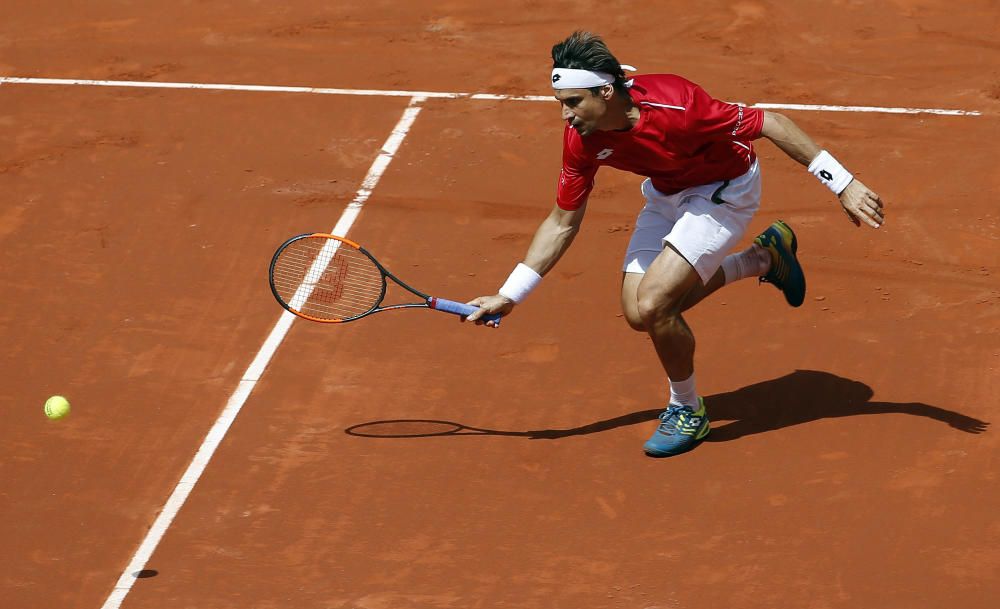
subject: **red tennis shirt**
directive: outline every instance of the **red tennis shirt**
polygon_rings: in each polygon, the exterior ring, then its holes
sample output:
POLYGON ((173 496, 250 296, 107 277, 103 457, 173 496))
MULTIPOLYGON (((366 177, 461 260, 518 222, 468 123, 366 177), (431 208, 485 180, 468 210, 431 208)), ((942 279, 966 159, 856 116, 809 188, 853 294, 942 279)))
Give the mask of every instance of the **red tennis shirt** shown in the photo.
POLYGON ((596 131, 584 137, 567 124, 564 134, 563 159, 557 194, 557 204, 561 209, 574 210, 582 206, 594 186, 594 177, 599 167, 610 166, 650 178, 655 189, 667 195, 695 186, 736 178, 748 170, 756 157, 750 140, 760 137, 764 114, 762 110, 715 100, 697 85, 677 75, 636 75, 628 92, 641 113, 638 122, 628 131, 596 131))

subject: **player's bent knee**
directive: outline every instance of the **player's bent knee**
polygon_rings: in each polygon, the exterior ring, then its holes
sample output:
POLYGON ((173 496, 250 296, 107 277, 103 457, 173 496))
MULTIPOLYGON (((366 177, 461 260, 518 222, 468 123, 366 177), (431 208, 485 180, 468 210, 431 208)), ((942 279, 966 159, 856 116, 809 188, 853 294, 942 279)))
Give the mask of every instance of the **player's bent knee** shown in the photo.
POLYGON ((680 312, 680 302, 664 294, 648 293, 646 294, 640 294, 637 304, 638 314, 644 328, 648 328, 653 324, 678 316, 680 312))
POLYGON ((646 332, 646 327, 638 311, 637 301, 638 287, 643 277, 643 274, 629 273, 624 273, 623 278, 621 298, 621 306, 624 317, 629 326, 636 331, 646 332))
POLYGON ((624 317, 629 326, 634 330, 641 332, 647 332, 646 326, 641 317, 639 316, 637 311, 624 310, 624 317))

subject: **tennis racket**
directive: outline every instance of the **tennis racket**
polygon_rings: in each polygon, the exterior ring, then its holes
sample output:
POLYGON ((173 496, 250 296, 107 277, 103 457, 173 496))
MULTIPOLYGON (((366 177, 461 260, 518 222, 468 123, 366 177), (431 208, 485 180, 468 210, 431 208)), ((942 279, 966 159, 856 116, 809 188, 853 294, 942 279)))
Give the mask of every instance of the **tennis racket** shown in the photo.
MULTIPOLYGON (((339 323, 357 320, 381 311, 409 308, 428 308, 465 317, 479 309, 475 306, 430 296, 411 287, 396 277, 379 263, 369 252, 355 242, 329 234, 312 233, 291 237, 279 247, 272 258, 269 269, 269 280, 272 293, 282 307, 301 318, 323 323, 339 323), (420 302, 383 305, 388 285, 388 279, 420 298, 420 302)), ((483 321, 498 321, 501 316, 497 314, 483 316, 483 321)))

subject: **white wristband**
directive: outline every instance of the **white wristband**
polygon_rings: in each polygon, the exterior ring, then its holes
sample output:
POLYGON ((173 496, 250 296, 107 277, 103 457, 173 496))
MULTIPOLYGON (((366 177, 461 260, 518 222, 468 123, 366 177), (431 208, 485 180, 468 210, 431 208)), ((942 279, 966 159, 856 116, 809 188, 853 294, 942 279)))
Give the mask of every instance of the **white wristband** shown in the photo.
POLYGON ((848 171, 831 155, 826 150, 822 150, 812 161, 808 167, 808 171, 813 174, 835 194, 839 196, 850 183, 853 179, 853 175, 848 171))
POLYGON ((542 277, 530 267, 520 262, 497 293, 517 303, 522 302, 528 295, 541 281, 542 277))

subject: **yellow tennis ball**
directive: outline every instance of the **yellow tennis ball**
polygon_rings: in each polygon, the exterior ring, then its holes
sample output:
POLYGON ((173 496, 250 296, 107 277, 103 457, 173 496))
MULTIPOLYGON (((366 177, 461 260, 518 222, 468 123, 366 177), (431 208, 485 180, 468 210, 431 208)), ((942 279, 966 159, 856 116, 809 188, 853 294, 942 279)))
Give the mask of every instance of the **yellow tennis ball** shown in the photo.
POLYGON ((46 416, 52 420, 57 420, 66 417, 70 412, 70 403, 64 396, 51 396, 45 403, 44 410, 46 416))

